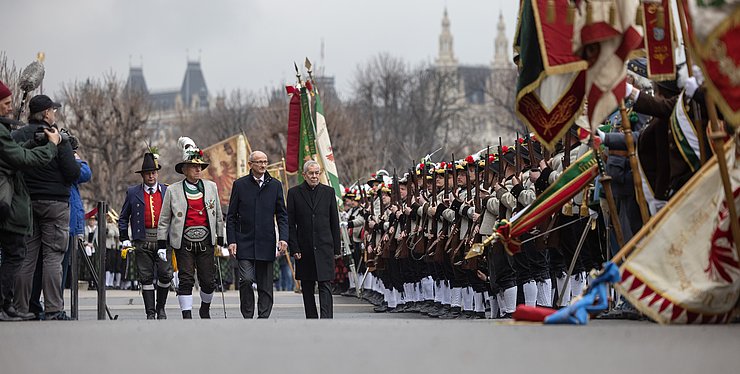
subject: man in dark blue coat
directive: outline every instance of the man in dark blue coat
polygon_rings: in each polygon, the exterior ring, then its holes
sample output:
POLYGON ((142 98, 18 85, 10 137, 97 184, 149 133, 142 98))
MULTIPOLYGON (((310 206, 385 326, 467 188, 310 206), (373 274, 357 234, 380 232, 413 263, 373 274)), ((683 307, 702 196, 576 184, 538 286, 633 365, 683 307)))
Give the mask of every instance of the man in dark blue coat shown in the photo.
POLYGON ((167 253, 168 249, 159 249, 157 239, 157 229, 162 206, 167 187, 158 182, 158 171, 161 167, 158 162, 158 155, 153 152, 147 152, 144 156, 141 169, 135 172, 141 175, 142 183, 129 187, 125 199, 118 222, 119 236, 124 248, 135 247, 135 259, 138 270, 139 281, 142 286, 142 293, 147 319, 166 319, 165 307, 171 281, 173 277, 172 255, 167 253), (154 281, 155 273, 157 277, 156 288, 154 281), (129 225, 132 230, 129 237, 129 225))
POLYGON ((257 150, 249 155, 250 174, 233 182, 226 222, 227 238, 230 254, 237 258, 239 269, 239 287, 241 312, 244 318, 253 318, 255 301, 251 284, 256 283, 259 297, 258 302, 258 318, 269 318, 273 304, 273 264, 276 257, 276 222, 278 240, 277 249, 281 255, 287 250, 288 232, 288 220, 284 198, 283 187, 280 181, 272 178, 266 170, 268 162, 266 154, 257 150))

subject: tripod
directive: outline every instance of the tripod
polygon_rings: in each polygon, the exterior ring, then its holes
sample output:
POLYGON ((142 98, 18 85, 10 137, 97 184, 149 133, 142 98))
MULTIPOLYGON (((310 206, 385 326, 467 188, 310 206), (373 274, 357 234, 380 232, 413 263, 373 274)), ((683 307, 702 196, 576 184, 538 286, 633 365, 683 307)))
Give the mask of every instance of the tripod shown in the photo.
MULTIPOLYGON (((105 287, 105 285, 100 283, 97 273, 93 266, 92 261, 85 253, 84 245, 82 239, 78 238, 77 246, 82 257, 88 269, 92 275, 93 281, 97 290, 100 287, 105 287)), ((118 315, 113 316, 106 303, 105 308, 108 316, 110 320, 118 320, 118 315)), ((75 301, 75 305, 79 304, 75 301)))

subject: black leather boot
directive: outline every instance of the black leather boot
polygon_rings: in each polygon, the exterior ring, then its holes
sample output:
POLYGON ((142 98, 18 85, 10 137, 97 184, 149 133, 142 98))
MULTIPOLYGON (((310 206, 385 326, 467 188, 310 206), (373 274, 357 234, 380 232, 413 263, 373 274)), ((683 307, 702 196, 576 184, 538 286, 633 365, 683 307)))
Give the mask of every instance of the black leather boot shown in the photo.
POLYGON ((190 310, 183 310, 182 313, 183 319, 192 319, 192 311, 190 310))
POLYGON ((144 304, 147 320, 153 320, 156 318, 155 305, 155 291, 153 290, 146 289, 142 291, 142 296, 144 304))
POLYGON ((201 302, 201 305, 199 311, 199 315, 201 319, 210 319, 210 307, 211 303, 209 303, 201 302))
POLYGON ((167 316, 165 310, 166 301, 168 296, 169 291, 169 287, 161 287, 157 286, 156 295, 156 316, 158 320, 163 320, 167 319, 167 316))
POLYGON ((450 307, 447 313, 438 316, 438 318, 443 319, 455 319, 459 317, 460 317, 461 311, 461 307, 455 306, 454 307, 450 307))

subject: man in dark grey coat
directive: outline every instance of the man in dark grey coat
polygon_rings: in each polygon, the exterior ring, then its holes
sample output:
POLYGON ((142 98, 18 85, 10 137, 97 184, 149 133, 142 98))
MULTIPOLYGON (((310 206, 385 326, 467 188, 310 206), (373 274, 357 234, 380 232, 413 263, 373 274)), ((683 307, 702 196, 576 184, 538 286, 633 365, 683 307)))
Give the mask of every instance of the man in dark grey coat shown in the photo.
POLYGON ((307 161, 303 168, 303 175, 305 182, 289 189, 288 197, 289 250, 296 259, 296 279, 301 280, 301 284, 306 318, 318 318, 314 296, 314 289, 318 281, 321 318, 333 318, 332 296, 330 286, 330 282, 335 278, 334 257, 340 254, 340 237, 338 211, 334 190, 330 187, 319 183, 319 178, 321 171, 319 164, 314 161, 307 161))
POLYGON ((252 318, 254 313, 254 295, 251 284, 256 283, 259 297, 258 302, 258 318, 269 318, 273 305, 273 264, 276 257, 276 241, 275 222, 277 222, 279 240, 277 248, 281 254, 287 249, 288 231, 288 219, 285 207, 283 187, 280 181, 272 178, 266 170, 268 161, 265 153, 256 151, 249 155, 250 174, 233 182, 226 222, 227 238, 230 254, 238 259, 239 275, 240 309, 244 318, 252 318))

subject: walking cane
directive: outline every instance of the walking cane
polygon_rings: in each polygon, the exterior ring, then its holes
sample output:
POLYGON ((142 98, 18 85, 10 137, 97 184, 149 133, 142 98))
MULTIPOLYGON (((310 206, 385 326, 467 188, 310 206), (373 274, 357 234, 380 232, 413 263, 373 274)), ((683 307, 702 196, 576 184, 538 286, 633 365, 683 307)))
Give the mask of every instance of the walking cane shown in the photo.
POLYGON ((219 277, 221 296, 222 294, 222 303, 224 315, 224 318, 227 319, 227 314, 225 304, 224 288, 223 290, 224 285, 222 277, 222 273, 220 265, 220 256, 216 256, 217 265, 219 277))
MULTIPOLYGON (((593 220, 590 216, 583 231, 568 270, 564 284, 561 290, 559 290, 557 303, 554 305, 559 305, 563 298, 563 292, 567 289, 571 275, 575 266, 575 263, 579 255, 586 238, 588 232, 593 220)), ((587 203, 584 200, 583 204, 587 203)))

